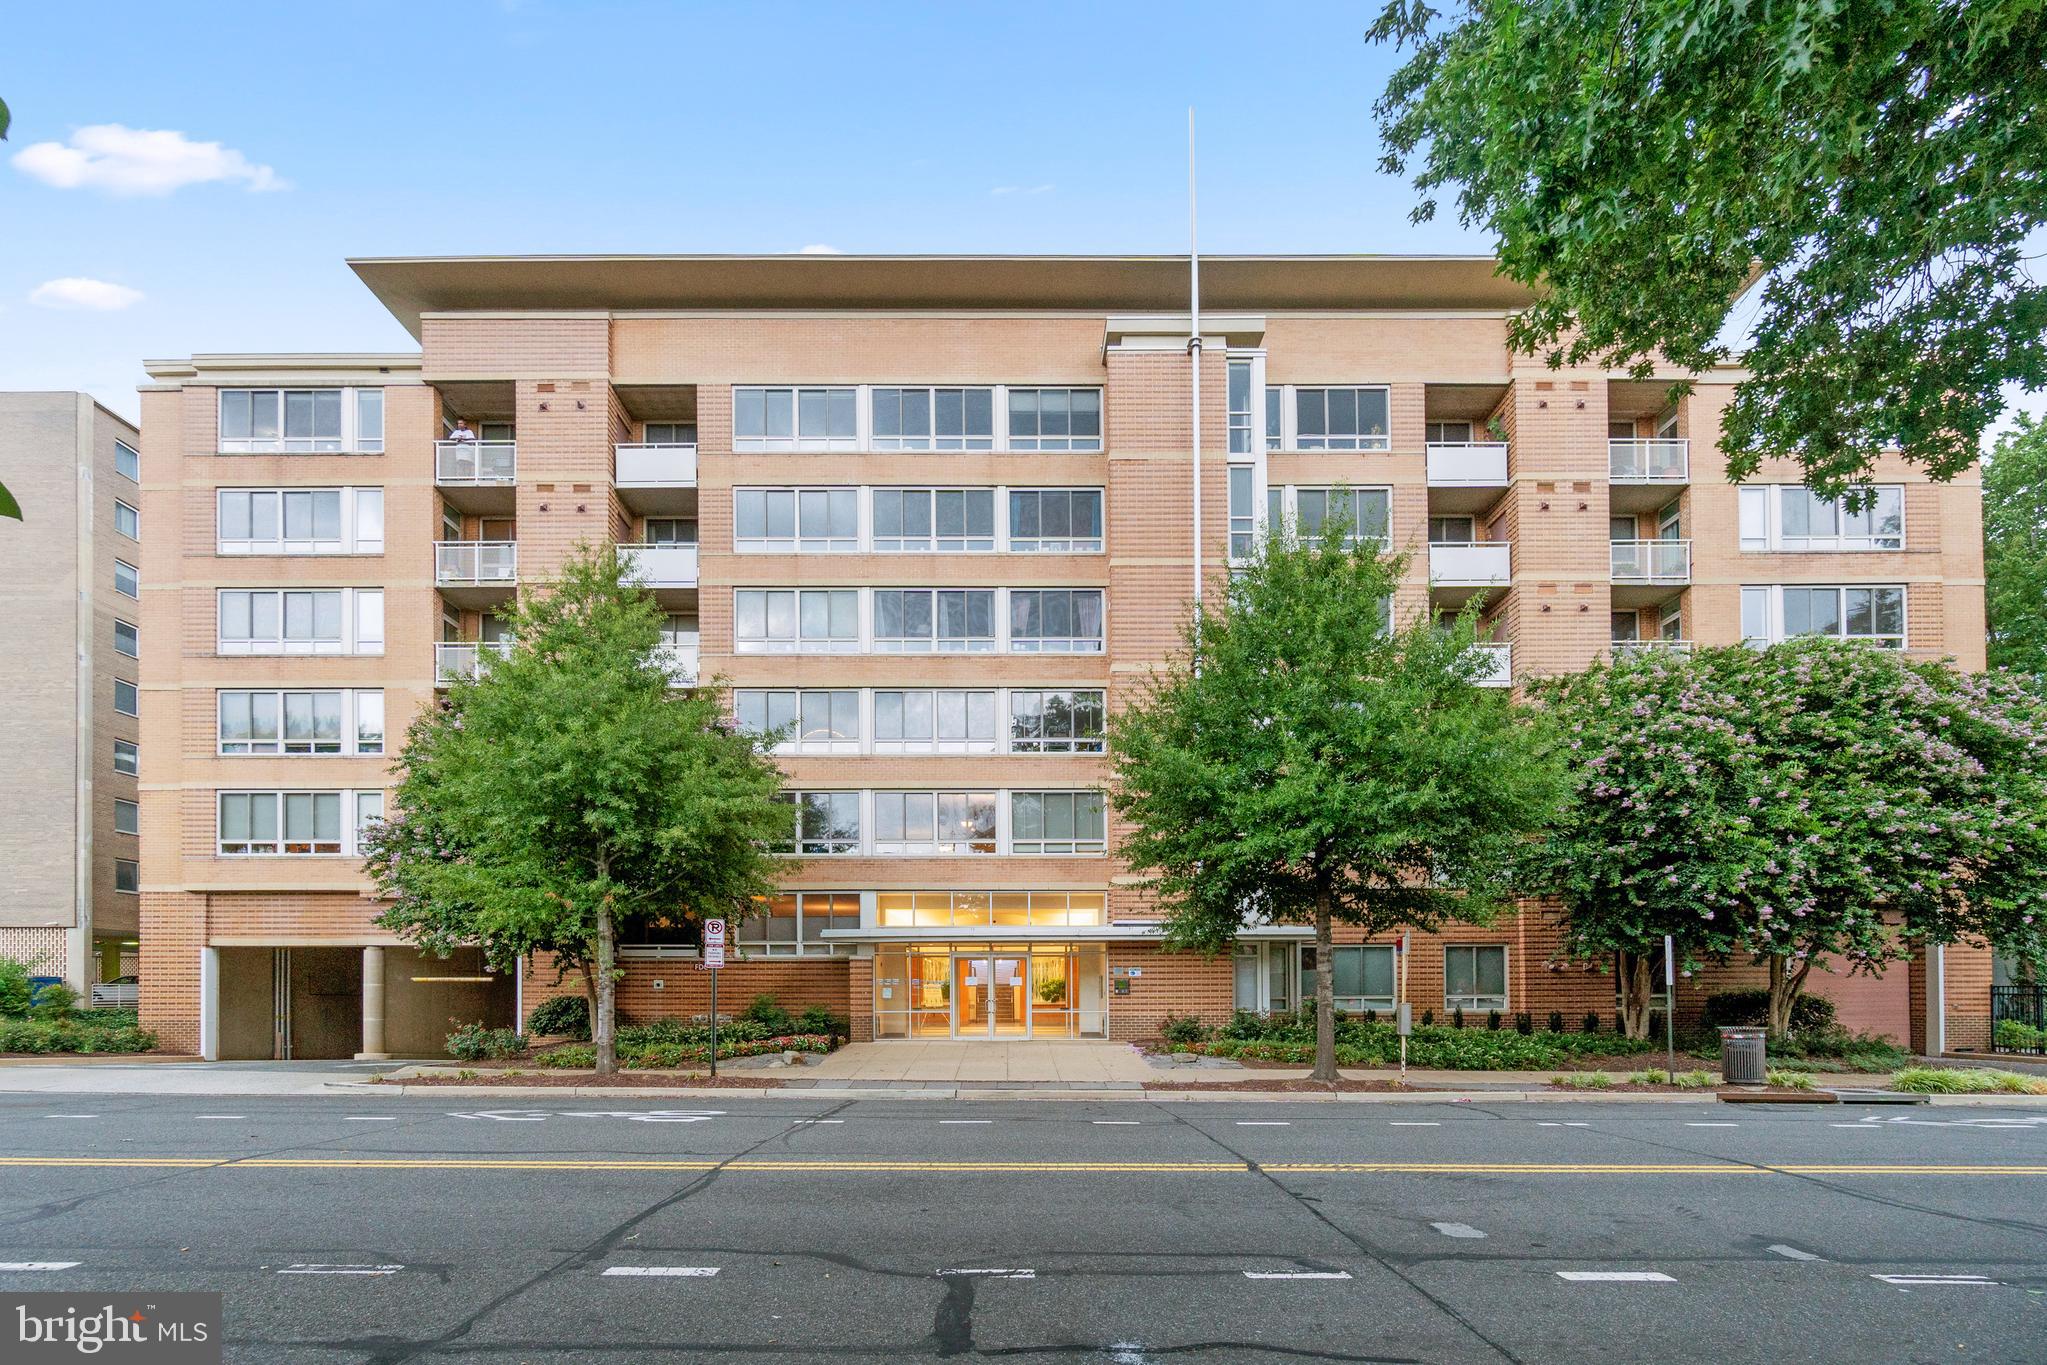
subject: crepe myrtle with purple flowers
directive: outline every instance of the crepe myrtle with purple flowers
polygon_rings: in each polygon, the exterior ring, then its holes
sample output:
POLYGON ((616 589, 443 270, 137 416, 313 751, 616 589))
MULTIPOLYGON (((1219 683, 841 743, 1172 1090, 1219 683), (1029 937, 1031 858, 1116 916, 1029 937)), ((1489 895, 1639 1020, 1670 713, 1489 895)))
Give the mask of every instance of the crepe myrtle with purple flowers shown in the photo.
POLYGON ((2037 963, 2047 952, 2047 703, 2019 679, 2007 674, 1969 674, 1865 644, 1809 637, 1758 650, 1738 646, 1680 655, 1656 651, 1539 685, 1563 733, 1576 791, 1538 847, 1534 878, 1561 900, 1566 952, 1585 959, 1618 955, 1629 1031, 1646 1021, 1647 956, 1670 934, 1687 962, 1746 960, 1769 968, 1769 1028, 1781 1034, 1815 964, 1831 958, 1854 972, 1880 973, 1924 944, 1978 940, 2037 963))

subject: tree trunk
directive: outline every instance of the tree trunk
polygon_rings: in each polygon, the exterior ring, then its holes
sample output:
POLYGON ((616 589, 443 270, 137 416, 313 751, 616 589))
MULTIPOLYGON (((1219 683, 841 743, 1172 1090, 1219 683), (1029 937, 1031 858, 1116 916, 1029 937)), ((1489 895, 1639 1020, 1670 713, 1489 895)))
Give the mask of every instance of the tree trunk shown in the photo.
POLYGON ((602 1077, 616 1073, 615 1016, 615 974, 613 968, 615 952, 615 933, 610 900, 607 894, 600 902, 597 919, 597 1008, 593 1021, 595 1072, 602 1077))
POLYGON ((1647 954, 1618 952, 1616 956, 1616 978, 1619 988, 1620 1006, 1624 1035, 1632 1040, 1646 1038, 1648 1030, 1651 961, 1647 954))
POLYGON ((591 1024, 593 1039, 595 1035, 595 1021, 598 1015, 599 1005, 595 975, 591 965, 586 961, 579 967, 583 978, 584 991, 587 1007, 587 1017, 591 1024))
POLYGON ((1795 1004, 1802 991, 1816 956, 1809 953, 1795 971, 1790 969, 1788 959, 1783 955, 1773 955, 1768 959, 1769 977, 1769 1001, 1766 1027, 1771 1036, 1785 1036, 1791 1031, 1791 1019, 1795 1004))
POLYGON ((1316 1053, 1310 1080, 1333 1083, 1338 1079, 1335 1049, 1333 990, 1333 937, 1331 896, 1325 887, 1317 892, 1315 919, 1316 966, 1315 981, 1316 1053))

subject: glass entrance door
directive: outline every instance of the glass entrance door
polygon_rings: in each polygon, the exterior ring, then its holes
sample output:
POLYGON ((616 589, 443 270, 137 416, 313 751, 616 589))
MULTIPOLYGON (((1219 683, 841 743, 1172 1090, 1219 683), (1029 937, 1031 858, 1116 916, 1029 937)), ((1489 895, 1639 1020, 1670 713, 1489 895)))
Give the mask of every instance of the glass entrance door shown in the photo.
POLYGON ((1026 1000, 1029 958, 1000 954, 961 954, 953 959, 953 996, 955 1003, 955 1033, 961 1037, 1023 1037, 1029 1033, 1029 1013, 1026 1000))

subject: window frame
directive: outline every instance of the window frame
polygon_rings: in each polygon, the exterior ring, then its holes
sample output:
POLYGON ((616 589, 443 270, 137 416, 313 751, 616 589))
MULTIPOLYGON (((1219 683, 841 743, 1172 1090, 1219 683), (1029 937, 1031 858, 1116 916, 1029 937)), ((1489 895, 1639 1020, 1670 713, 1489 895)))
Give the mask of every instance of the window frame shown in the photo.
POLYGON ((1393 514, 1393 490, 1390 485, 1284 485, 1283 506, 1290 525, 1303 541, 1320 534, 1319 529, 1310 533, 1300 506, 1303 496, 1319 497, 1324 503, 1322 515, 1325 521, 1329 515, 1329 504, 1341 495, 1348 495, 1352 512, 1350 529, 1345 532, 1344 543, 1348 548, 1370 543, 1382 550, 1390 549, 1393 514), (1380 500, 1384 530, 1376 535, 1359 530, 1360 516, 1374 497, 1380 500))
POLYGON ((1819 500, 1802 484, 1744 484, 1738 490, 1738 547, 1743 553, 1834 554, 1902 553, 1907 547, 1906 522, 1906 484, 1858 484, 1855 491, 1868 493, 1872 499, 1868 509, 1853 513, 1846 508, 1847 497, 1819 500), (1805 500, 1808 534, 1795 536, 1786 531, 1789 507, 1795 498, 1805 500), (1895 499, 1896 535, 1878 534, 1876 521, 1886 501, 1895 499), (1826 508, 1835 529, 1829 536, 1809 533, 1813 508, 1826 508), (1870 518, 1868 534, 1851 535, 1848 529, 1850 516, 1870 518))
POLYGON ((117 616, 112 622, 112 646, 115 652, 125 657, 139 659, 139 626, 117 616))
POLYGON ((782 384, 736 384, 732 386, 732 447, 735 453, 796 453, 857 452, 864 448, 861 385, 786 383, 782 384), (813 433, 804 431, 805 396, 816 394, 823 405, 824 432, 813 433), (774 424, 770 395, 788 394, 788 435, 778 435, 768 431, 774 424), (754 395, 759 395, 763 430, 757 434, 741 432, 742 415, 754 395), (832 432, 838 415, 833 410, 839 401, 834 395, 843 395, 850 408, 851 430, 843 436, 832 432))
POLYGON ((216 589, 216 653, 224 657, 267 656, 371 656, 384 654, 384 590, 380 588, 222 587, 216 589), (334 607, 339 623, 338 634, 331 637, 315 633, 301 636, 289 633, 295 597, 311 599, 303 606, 317 633, 322 605, 320 599, 331 594, 336 598, 334 607), (245 637, 227 636, 232 598, 244 597, 251 633, 245 637), (274 636, 256 634, 258 599, 274 599, 274 617, 278 632, 274 636))
POLYGON ((113 529, 117 534, 139 543, 139 509, 122 499, 115 498, 114 505, 113 529))
POLYGON ((215 688, 215 755, 226 757, 275 758, 381 756, 388 745, 384 689, 315 687, 243 688, 215 688), (304 699, 311 720, 317 723, 321 698, 334 698, 334 738, 321 738, 315 729, 304 738, 292 738, 293 699, 304 699), (249 715, 248 738, 229 738, 227 714, 231 698, 242 698, 249 715), (267 699, 274 736, 256 735, 258 698, 267 699), (364 727, 372 712, 376 720, 376 739, 367 742, 364 727))
POLYGON ((769 898, 770 906, 788 901, 792 936, 786 939, 754 932, 784 917, 771 914, 754 914, 741 917, 733 927, 732 944, 741 957, 784 958, 851 956, 855 951, 854 944, 827 942, 810 931, 809 924, 813 913, 826 922, 828 928, 850 927, 857 929, 861 923, 863 897, 856 891, 782 891, 769 898), (809 903, 814 900, 826 902, 829 908, 813 910, 809 903), (851 926, 835 922, 847 918, 846 902, 850 902, 851 926))
POLYGON ((733 487, 733 548, 735 553, 778 553, 782 554, 857 553, 861 548, 860 489, 856 486, 794 486, 746 485, 733 487), (775 525, 769 501, 779 497, 787 497, 790 536, 769 535, 775 525), (743 499, 760 498, 760 536, 741 534, 745 518, 743 499), (825 526, 815 535, 806 523, 805 508, 821 495, 824 501, 825 526), (841 510, 851 510, 850 533, 838 534, 838 516, 841 510), (849 508, 837 505, 841 498, 849 500, 849 508))
POLYGON ((733 640, 735 654, 854 654, 863 652, 864 596, 862 589, 842 587, 824 588, 740 587, 734 589, 733 640), (839 604, 839 593, 852 600, 853 632, 850 637, 836 634, 813 636, 805 634, 805 600, 813 595, 823 598, 823 608, 828 622, 839 604), (764 633, 771 626, 774 595, 788 595, 792 633, 786 636, 773 635, 741 636, 740 627, 746 597, 757 594, 761 597, 760 614, 764 633))
POLYGON ((120 437, 115 437, 114 468, 116 473, 132 482, 139 484, 140 472, 140 455, 138 449, 120 437))
POLYGON ((113 801, 112 832, 118 835, 140 836, 139 801, 133 798, 115 796, 113 801), (124 825, 124 813, 128 818, 124 825))
POLYGON ((135 682, 115 676, 113 680, 113 706, 116 713, 133 718, 139 718, 139 688, 135 682), (124 690, 129 703, 125 709, 122 704, 124 690))
POLYGON ((742 710, 749 698, 758 698, 764 722, 773 722, 775 698, 789 698, 791 718, 789 735, 769 747, 773 754, 795 754, 856 755, 862 752, 862 742, 865 729, 861 690, 856 688, 739 688, 733 690, 733 716, 741 732, 764 738, 779 727, 769 723, 759 727, 749 724, 742 710), (808 738, 805 717, 811 700, 823 697, 834 733, 823 739, 808 738), (851 697, 853 732, 849 738, 837 733, 841 698, 851 697))
POLYGON ((274 386, 223 386, 215 389, 216 455, 271 454, 300 455, 380 455, 386 451, 384 390, 378 386, 346 385, 317 385, 300 387, 274 386), (294 397, 307 397, 314 428, 310 435, 289 435, 294 397), (257 436, 257 395, 267 396, 276 435, 257 436), (320 434, 321 394, 335 394, 334 435, 320 434), (238 402, 243 411, 243 420, 231 424, 245 428, 243 434, 229 436, 230 410, 238 402))
POLYGON ((114 562, 114 590, 119 594, 134 600, 139 600, 139 568, 117 557, 114 562), (124 569, 128 586, 124 586, 124 569))
POLYGON ((1391 418, 1390 383, 1342 383, 1268 385, 1268 404, 1276 388, 1280 400, 1281 422, 1276 445, 1268 416, 1267 450, 1294 453, 1382 453, 1391 451, 1391 418), (1358 431, 1353 434, 1332 436, 1328 431, 1328 394, 1348 392, 1358 396, 1358 431), (1311 394, 1321 395, 1324 410, 1321 422, 1326 431, 1311 434, 1316 444, 1304 444, 1301 429, 1302 398, 1311 394), (1367 433, 1363 409, 1363 394, 1376 394, 1385 430, 1376 436, 1367 433))
POLYGON ((906 688, 879 687, 870 690, 872 717, 872 752, 879 755, 914 754, 998 754, 1004 751, 998 688, 906 688), (883 735, 883 696, 896 698, 896 729, 903 730, 914 698, 928 699, 929 737, 900 734, 890 738, 883 735), (956 702, 962 732, 957 738, 944 733, 949 704, 956 702), (976 703, 984 699, 988 724, 985 736, 975 734, 976 703))
POLYGON ((995 654, 1001 645, 1000 590, 990 587, 912 587, 873 587, 869 591, 872 626, 871 652, 890 654, 995 654), (958 633, 949 635, 940 633, 949 609, 970 628, 977 599, 985 599, 987 630, 985 634, 958 633), (897 595, 895 614, 900 624, 898 634, 882 634, 883 595, 897 595), (908 634, 912 599, 924 599, 923 614, 930 627, 928 634, 908 634))
POLYGON ((868 489, 871 552, 879 554, 989 553, 997 550, 1003 528, 998 522, 997 490, 994 486, 880 485, 868 489), (886 495, 897 499, 897 534, 884 535, 881 531, 880 499, 886 495), (921 497, 928 534, 909 534, 909 517, 905 514, 912 494, 921 497), (947 534, 941 524, 947 511, 945 500, 957 497, 960 534, 947 534), (975 533, 973 517, 975 494, 986 497, 987 533, 975 533))
POLYGON ((385 489, 380 485, 360 486, 225 486, 215 489, 215 554, 223 556, 279 555, 284 556, 345 555, 376 555, 384 553, 385 489), (319 536, 319 498, 330 496, 334 502, 333 536, 319 536), (307 524, 311 535, 292 536, 293 504, 296 499, 308 499, 307 524), (230 506, 235 499, 243 500, 241 516, 249 535, 231 537, 226 534, 231 519, 230 506), (258 499, 273 499, 268 520, 276 535, 258 536, 258 499), (366 533, 365 526, 374 519, 375 534, 366 533), (366 508, 374 505, 374 517, 366 516, 366 508))
POLYGON ((1009 688, 1007 748, 1009 753, 1037 755, 1098 755, 1106 752, 1106 690, 1102 688, 1072 687, 1018 688, 1009 688), (1067 733, 1058 735, 1047 733, 1046 719, 1051 713, 1046 705, 1047 699, 1065 695, 1069 700, 1067 733), (1018 735, 1018 704, 1035 698, 1038 735, 1018 735), (1090 714, 1095 718, 1096 728, 1091 735, 1082 733, 1078 724, 1090 714), (1093 697, 1092 708, 1080 701, 1082 697, 1093 697))
POLYGON ((1013 587, 1007 590, 1005 624, 1009 653, 1064 655, 1100 655, 1106 651, 1106 591, 1100 588, 1069 587, 1022 588, 1013 587), (1081 621, 1074 605, 1084 596, 1093 598, 1097 629, 1094 636, 1071 633, 1062 635, 1044 633, 1046 596, 1066 595, 1068 622, 1077 629, 1081 621), (1018 630, 1020 599, 1034 599, 1041 633, 1029 636, 1018 630))
POLYGON ((873 821, 868 850, 874 857, 992 857, 1002 852, 1001 789, 935 789, 890 787, 871 790, 873 821), (974 832, 947 838, 945 832, 955 824, 974 832), (892 813, 896 837, 883 834, 892 813), (985 806, 985 826, 976 817, 976 809, 985 806), (930 838, 918 837, 928 831, 930 838), (920 821, 913 829, 912 819, 920 821))
POLYGON ((771 853, 801 857, 853 857, 862 854, 867 828, 861 791, 854 789, 831 788, 787 788, 773 797, 777 803, 791 805, 790 839, 785 847, 781 840, 771 846, 771 853), (854 829, 850 836, 838 833, 821 834, 814 838, 804 832, 804 816, 814 807, 810 804, 814 798, 825 798, 828 806, 842 806, 849 797, 854 829))
POLYGON ((1511 961, 1508 944, 1444 944, 1443 972, 1444 1009, 1496 1010, 1504 1014, 1508 1011, 1512 993, 1511 961), (1482 984, 1476 955, 1482 952, 1498 952, 1500 964, 1501 991, 1497 996, 1479 992, 1477 988, 1482 984), (1453 953, 1471 954, 1470 983, 1475 990, 1465 995, 1452 995, 1450 987, 1450 958, 1453 953))
POLYGON ((366 805, 376 806, 375 818, 381 818, 383 789, 325 788, 233 788, 222 788, 215 793, 215 856, 226 858, 273 857, 357 857, 366 805), (247 801, 247 838, 234 839, 227 836, 229 800, 247 801), (295 800, 303 800, 314 824, 309 837, 294 838, 290 828, 295 800), (257 839, 257 800, 267 799, 274 838, 257 839), (322 837, 322 798, 331 798, 335 838, 322 837))
POLYGON ((1002 397, 1004 450, 1012 452, 1098 453, 1104 449, 1104 391, 1101 386, 1036 384, 1005 386, 1002 397), (1068 431, 1063 434, 1045 432, 1043 397, 1052 393, 1064 395, 1068 431), (1072 430, 1072 399, 1075 394, 1093 395, 1093 432, 1076 434, 1072 430), (1021 413, 1017 399, 1030 394, 1033 433, 1020 435, 1017 428, 1021 413))
POLYGON ((140 867, 138 859, 116 858, 112 861, 114 865, 114 891, 121 894, 140 894, 140 867))
POLYGON ((1107 853, 1107 804, 1103 791, 1090 788, 1015 788, 1008 791, 1009 831, 1009 852, 1016 856, 1039 857, 1080 857, 1103 856, 1107 853), (1017 832, 1021 824, 1019 803, 1032 799, 1038 802, 1040 836, 1035 838, 1020 837, 1017 832), (1051 836, 1050 806, 1047 798, 1063 800, 1067 803, 1069 836, 1062 838, 1051 836), (1093 823, 1099 827, 1099 837, 1081 837, 1082 800, 1091 798, 1093 823))
POLYGON ((1778 584, 1743 584, 1740 591, 1742 643, 1761 648, 1809 634, 1847 641, 1863 641, 1885 648, 1908 649, 1911 637, 1910 585, 1903 583, 1782 583, 1778 584), (1785 597, 1788 592, 1834 593, 1834 618, 1839 628, 1833 632, 1790 632, 1787 627, 1785 597), (1850 593, 1868 593, 1873 625, 1879 593, 1896 593, 1899 630, 1895 632, 1850 634, 1850 593), (1763 633, 1755 632, 1759 614, 1763 633))
POLYGON ((139 744, 135 741, 118 738, 114 738, 112 742, 113 750, 112 771, 118 775, 139 776, 139 744), (124 745, 126 760, 130 766, 123 767, 124 753, 124 745))
MULTIPOLYGON (((1367 1010, 1391 1012, 1396 1006, 1398 994, 1398 954, 1394 944, 1332 944, 1332 999, 1335 1008, 1351 1013, 1361 1013, 1367 1010), (1382 963, 1391 989, 1383 995, 1359 993, 1344 994, 1338 988, 1338 955, 1354 955, 1360 963, 1356 983, 1362 988, 1368 984, 1368 961, 1377 957, 1382 963)), ((1314 967, 1308 964, 1315 947, 1312 943, 1302 945, 1299 956, 1300 998, 1304 1003, 1315 999, 1314 967)))
POLYGON ((1106 508, 1105 490, 1099 487, 1046 485, 1042 486, 1006 486, 1004 501, 1006 548, 1011 553, 1049 554, 1076 554, 1101 553, 1105 545, 1106 508), (1043 534, 1045 499, 1052 496, 1066 498, 1069 534, 1062 536, 1043 534), (1022 536, 1017 531, 1019 498, 1036 498, 1040 533, 1034 536, 1022 536), (1091 499, 1093 508, 1093 535, 1074 534, 1074 503, 1082 499, 1091 499))
POLYGON ((914 452, 988 452, 996 449, 997 385, 924 385, 878 384, 864 387, 867 405, 869 438, 867 449, 879 453, 914 452), (938 429, 941 417, 941 395, 959 395, 960 432, 942 434, 938 429), (925 433, 904 433, 904 416, 909 410, 903 398, 907 395, 922 395, 925 433), (987 431, 972 431, 971 394, 986 394, 987 431), (883 432, 881 395, 896 394, 893 431, 883 432))

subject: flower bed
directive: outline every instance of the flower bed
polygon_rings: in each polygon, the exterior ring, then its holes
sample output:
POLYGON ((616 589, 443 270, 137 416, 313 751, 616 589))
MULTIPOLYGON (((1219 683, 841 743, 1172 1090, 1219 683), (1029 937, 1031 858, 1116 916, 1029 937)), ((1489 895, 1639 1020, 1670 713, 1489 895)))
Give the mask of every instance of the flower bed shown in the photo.
MULTIPOLYGON (((709 1056, 708 1041, 632 1041, 621 1036, 618 1048, 618 1063, 624 1069, 669 1069, 708 1064, 709 1056)), ((739 1038, 728 1042, 721 1026, 717 1055, 721 1060, 791 1052, 822 1054, 832 1050, 833 1040, 829 1035, 801 1034, 764 1038, 739 1038)), ((572 1043, 538 1053, 531 1060, 533 1065, 550 1068, 586 1068, 594 1065, 595 1055, 593 1045, 572 1043)))

